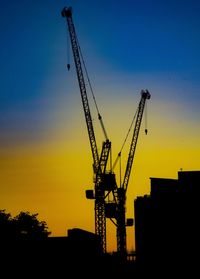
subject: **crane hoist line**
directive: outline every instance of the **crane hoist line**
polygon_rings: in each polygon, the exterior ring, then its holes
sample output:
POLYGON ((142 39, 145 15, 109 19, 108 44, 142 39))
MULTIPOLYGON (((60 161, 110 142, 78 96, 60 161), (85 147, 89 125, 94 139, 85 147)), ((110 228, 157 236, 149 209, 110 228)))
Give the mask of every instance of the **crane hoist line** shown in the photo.
MULTIPOLYGON (((110 157, 112 163, 111 148, 111 142, 108 138, 101 116, 99 112, 89 79, 88 79, 99 118, 105 138, 102 144, 102 148, 99 155, 97 146, 87 94, 84 76, 82 66, 82 62, 85 69, 86 75, 88 77, 87 72, 78 41, 72 17, 72 11, 71 7, 65 7, 62 11, 62 17, 66 18, 70 37, 77 77, 79 85, 82 102, 87 128, 93 160, 94 184, 94 190, 86 190, 86 198, 95 200, 95 233, 99 236, 102 252, 106 253, 106 219, 110 219, 116 227, 117 243, 117 252, 123 259, 127 256, 126 241, 126 227, 132 225, 132 219, 126 219, 126 194, 136 149, 140 129, 144 110, 146 102, 151 96, 148 90, 141 90, 141 98, 136 113, 134 117, 135 121, 135 125, 129 150, 124 177, 121 184, 121 176, 120 179, 120 185, 117 184, 114 171, 111 162, 110 167, 108 171, 108 158, 110 157)), ((121 150, 118 155, 120 156, 124 143, 123 144, 121 150)), ((128 135, 127 134, 125 141, 126 141, 128 135)), ((130 130, 129 128, 128 134, 129 134, 130 130)), ((133 123, 131 123, 132 128, 133 123)))

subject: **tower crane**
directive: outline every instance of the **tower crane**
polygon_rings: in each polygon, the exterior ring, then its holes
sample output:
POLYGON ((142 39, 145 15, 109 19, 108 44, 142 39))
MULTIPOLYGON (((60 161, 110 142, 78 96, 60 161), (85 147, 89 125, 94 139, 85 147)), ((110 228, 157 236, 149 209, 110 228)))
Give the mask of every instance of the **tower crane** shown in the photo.
POLYGON ((118 187, 117 185, 114 172, 111 165, 111 170, 107 171, 106 169, 109 156, 111 152, 111 143, 107 136, 99 110, 98 115, 105 137, 105 141, 103 141, 100 155, 99 157, 90 110, 82 67, 81 60, 82 57, 72 17, 72 11, 71 7, 65 7, 62 11, 62 16, 66 18, 70 36, 76 70, 80 91, 85 117, 93 159, 94 183, 95 185, 94 190, 86 190, 86 197, 95 200, 95 232, 100 238, 102 251, 106 253, 106 218, 109 218, 116 225, 117 235, 117 251, 121 257, 126 257, 126 226, 131 225, 131 219, 126 219, 125 213, 126 209, 126 195, 133 162, 143 114, 145 106, 146 100, 151 98, 151 96, 147 89, 141 91, 141 98, 138 106, 136 120, 128 156, 125 173, 122 184, 118 187), (113 199, 106 200, 111 194, 113 199))
POLYGON ((126 256, 126 222, 125 213, 126 207, 125 209, 126 201, 126 194, 127 190, 133 162, 137 144, 142 118, 145 106, 145 103, 148 98, 149 100, 151 96, 148 90, 142 90, 141 93, 141 99, 139 103, 137 111, 137 115, 134 129, 131 143, 127 162, 126 167, 125 173, 122 185, 121 185, 117 189, 117 204, 116 208, 117 212, 116 216, 117 232, 117 250, 121 256, 126 256))
MULTIPOLYGON (((110 187, 110 191, 112 191, 113 199, 106 203, 106 218, 109 218, 116 225, 117 237, 117 251, 122 260, 126 258, 127 254, 126 231, 126 226, 133 226, 133 219, 126 219, 126 194, 132 167, 138 139, 141 123, 146 101, 148 98, 149 100, 151 96, 148 90, 141 90, 141 98, 137 110, 135 124, 131 142, 124 176, 123 181, 120 186, 115 186, 116 182, 114 179, 109 182, 111 182, 110 187)), ((121 152, 118 153, 118 159, 121 155, 121 152)), ((145 134, 147 131, 145 128, 145 134)), ((113 168, 116 163, 115 161, 113 168)))
POLYGON ((81 54, 72 17, 72 11, 71 7, 65 7, 62 11, 62 16, 66 18, 71 41, 71 43, 77 75, 84 112, 88 133, 93 159, 93 163, 94 179, 95 188, 94 195, 90 190, 86 191, 86 195, 88 198, 95 199, 95 233, 100 237, 101 247, 103 252, 106 252, 106 228, 105 205, 105 192, 102 186, 102 178, 106 176, 106 168, 109 155, 111 147, 111 143, 107 137, 100 113, 98 115, 104 133, 107 139, 103 142, 100 156, 99 157, 95 135, 92 120, 88 99, 87 94, 83 71, 81 61, 81 54))

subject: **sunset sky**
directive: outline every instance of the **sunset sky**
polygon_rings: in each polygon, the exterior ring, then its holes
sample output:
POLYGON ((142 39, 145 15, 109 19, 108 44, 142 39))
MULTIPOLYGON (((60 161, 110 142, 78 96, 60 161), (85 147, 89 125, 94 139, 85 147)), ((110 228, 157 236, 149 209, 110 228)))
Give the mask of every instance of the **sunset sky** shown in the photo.
MULTIPOLYGON (((147 113, 148 135, 144 133, 144 120, 142 123, 127 193, 127 217, 133 217, 133 201, 138 196, 149 194, 150 188, 150 177, 177 178, 178 170, 200 170, 200 129, 199 125, 200 115, 200 16, 200 2, 196 0, 142 0, 138 1, 130 0, 119 1, 107 0, 70 0, 1 0, 0 5, 0 150, 0 209, 5 209, 13 215, 23 211, 39 213, 38 218, 46 221, 53 236, 67 236, 67 230, 76 227, 94 232, 94 202, 85 198, 85 189, 93 189, 92 157, 72 53, 70 49, 70 62, 68 58, 68 45, 66 20, 61 17, 61 11, 67 5, 72 7, 74 24, 95 95, 109 138, 112 143, 114 161, 120 149, 140 100, 141 89, 148 89, 152 96, 148 102, 147 113), (71 63, 71 70, 67 71, 66 64, 71 63)), ((90 103, 97 143, 100 151, 103 137, 90 92, 88 96, 90 103)), ((116 249, 116 235, 114 225, 107 220, 107 239, 109 252, 116 249)), ((127 228, 128 250, 134 249, 134 228, 127 228)), ((130 136, 122 156, 122 174, 126 164, 131 137, 130 136)), ((117 181, 119 181, 119 169, 116 168, 117 181)))

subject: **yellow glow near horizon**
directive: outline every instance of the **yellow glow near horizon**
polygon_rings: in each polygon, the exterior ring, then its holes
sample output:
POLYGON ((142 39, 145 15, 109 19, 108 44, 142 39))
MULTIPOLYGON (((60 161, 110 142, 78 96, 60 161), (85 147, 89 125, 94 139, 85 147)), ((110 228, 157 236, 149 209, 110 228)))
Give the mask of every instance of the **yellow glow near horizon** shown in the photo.
MULTIPOLYGON (((69 228, 77 227, 94 232, 94 202, 85 198, 85 189, 93 189, 92 159, 86 127, 82 111, 76 107, 70 118, 75 120, 71 122, 72 128, 69 124, 67 131, 61 127, 52 129, 49 134, 56 134, 53 140, 46 142, 25 143, 0 150, 2 158, 0 165, 1 194, 0 196, 1 208, 5 209, 13 215, 18 214, 21 210, 39 214, 40 219, 46 221, 52 235, 66 235, 69 228)), ((150 193, 150 177, 160 177, 177 178, 177 173, 180 169, 187 170, 198 170, 200 153, 199 143, 200 131, 196 129, 197 125, 197 120, 190 121, 178 105, 156 103, 150 100, 149 107, 149 132, 147 137, 144 133, 144 124, 142 124, 127 193, 127 217, 131 218, 134 214, 133 202, 136 197, 150 193)), ((120 103, 116 103, 112 110, 111 103, 107 103, 105 108, 110 108, 109 114, 106 115, 106 121, 113 146, 113 161, 120 148, 131 120, 131 113, 127 114, 127 110, 131 109, 132 104, 124 102, 123 109, 120 103)), ((108 221, 107 233, 108 251, 116 250, 116 233, 114 225, 108 221)), ((134 228, 127 228, 128 250, 134 249, 134 228)), ((122 155, 122 172, 124 171, 129 149, 129 142, 122 155)), ((119 181, 118 169, 116 167, 117 180, 119 181)), ((58 117, 63 117, 62 112, 58 117)), ((97 135, 101 134, 97 130, 97 135)))

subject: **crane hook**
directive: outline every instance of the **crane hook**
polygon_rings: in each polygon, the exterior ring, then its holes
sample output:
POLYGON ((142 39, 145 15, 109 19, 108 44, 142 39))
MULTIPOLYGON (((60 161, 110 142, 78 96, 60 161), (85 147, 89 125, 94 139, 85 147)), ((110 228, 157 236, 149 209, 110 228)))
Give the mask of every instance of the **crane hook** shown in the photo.
POLYGON ((67 64, 67 68, 69 72, 70 69, 70 64, 67 64))
POLYGON ((145 133, 147 136, 148 131, 149 130, 145 129, 145 133))

